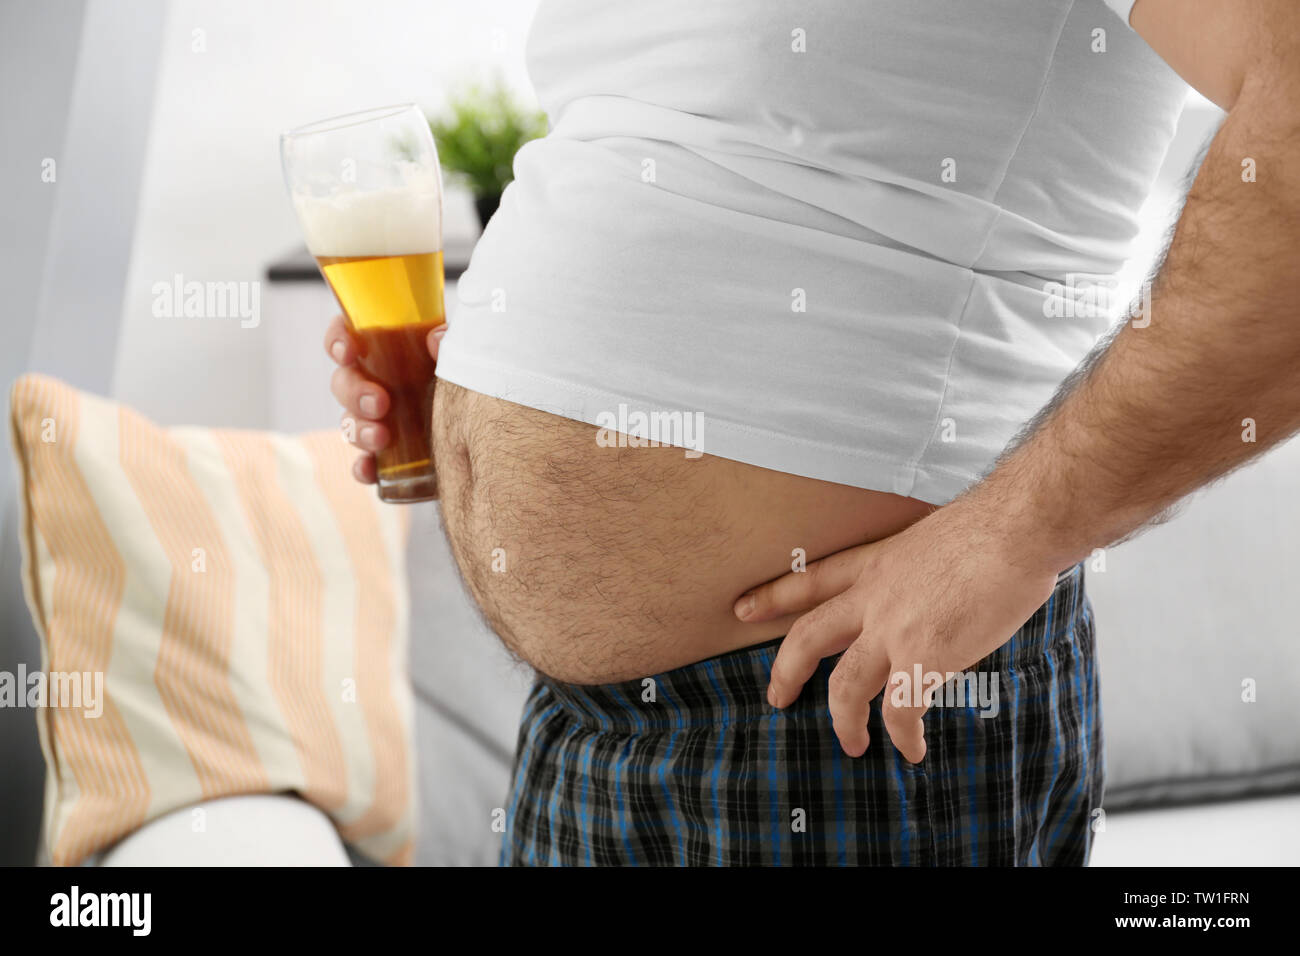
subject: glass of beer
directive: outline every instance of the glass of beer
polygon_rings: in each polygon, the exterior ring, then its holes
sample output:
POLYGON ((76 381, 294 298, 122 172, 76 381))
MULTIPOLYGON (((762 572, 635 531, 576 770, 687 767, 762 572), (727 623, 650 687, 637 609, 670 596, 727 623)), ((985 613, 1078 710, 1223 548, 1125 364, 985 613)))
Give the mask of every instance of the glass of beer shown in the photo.
POLYGON ((358 365, 369 378, 385 387, 391 401, 384 421, 390 436, 390 444, 377 455, 378 497, 391 503, 431 500, 437 492, 431 441, 431 422, 434 364, 425 342, 429 331, 445 322, 441 175, 436 150, 427 121, 415 104, 402 104, 326 119, 282 134, 281 153, 286 181, 309 249, 339 303, 360 350, 358 365))

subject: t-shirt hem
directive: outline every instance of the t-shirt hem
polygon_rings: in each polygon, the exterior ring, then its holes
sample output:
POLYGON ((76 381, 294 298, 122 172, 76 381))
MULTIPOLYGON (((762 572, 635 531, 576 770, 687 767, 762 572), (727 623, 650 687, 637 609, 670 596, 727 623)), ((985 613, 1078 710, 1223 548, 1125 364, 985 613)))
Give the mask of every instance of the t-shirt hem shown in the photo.
MULTIPOLYGON (((936 505, 946 505, 979 477, 972 473, 877 456, 856 448, 814 441, 709 416, 704 421, 699 452, 788 474, 914 498, 936 505)), ((455 353, 438 357, 437 377, 472 391, 595 426, 608 424, 597 420, 600 415, 616 415, 620 406, 644 410, 645 399, 569 382, 515 368, 481 363, 455 353)), ((655 436, 661 444, 681 447, 688 456, 693 450, 667 436, 655 436)))

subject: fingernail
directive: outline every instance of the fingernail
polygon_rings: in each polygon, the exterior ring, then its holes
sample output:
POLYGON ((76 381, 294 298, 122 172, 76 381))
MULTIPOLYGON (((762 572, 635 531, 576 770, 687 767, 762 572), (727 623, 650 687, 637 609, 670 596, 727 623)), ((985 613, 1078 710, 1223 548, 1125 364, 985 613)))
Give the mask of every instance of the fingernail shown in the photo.
POLYGON ((344 360, 346 353, 346 349, 344 343, 340 340, 336 340, 331 347, 331 353, 336 362, 341 364, 344 360))
POLYGON ((752 614, 755 604, 755 597, 752 593, 743 596, 737 601, 733 609, 736 616, 741 620, 745 620, 752 614))
POLYGON ((770 683, 767 692, 767 700, 770 706, 777 708, 778 706, 778 699, 774 687, 770 683))
POLYGON ((359 406, 362 414, 372 418, 377 416, 378 408, 378 404, 377 400, 373 395, 367 394, 360 399, 359 406))
POLYGON ((375 438, 376 430, 374 426, 366 425, 361 428, 359 435, 361 443, 368 446, 373 444, 375 438))
POLYGON ((440 340, 446 333, 448 326, 445 324, 433 330, 432 335, 435 340, 440 340))

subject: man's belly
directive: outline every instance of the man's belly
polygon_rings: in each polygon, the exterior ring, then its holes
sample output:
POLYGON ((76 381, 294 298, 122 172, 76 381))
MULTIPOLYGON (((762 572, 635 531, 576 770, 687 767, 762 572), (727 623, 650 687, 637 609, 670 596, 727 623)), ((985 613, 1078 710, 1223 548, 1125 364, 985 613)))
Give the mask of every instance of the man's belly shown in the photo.
POLYGON ((679 447, 620 448, 597 445, 596 427, 496 399, 441 381, 435 391, 434 444, 445 527, 467 587, 509 649, 545 675, 571 683, 604 683, 657 673, 781 635, 794 618, 749 625, 734 618, 732 604, 745 590, 790 570, 799 553, 809 560, 899 531, 935 507, 917 500, 790 475, 706 455, 692 460, 679 447))

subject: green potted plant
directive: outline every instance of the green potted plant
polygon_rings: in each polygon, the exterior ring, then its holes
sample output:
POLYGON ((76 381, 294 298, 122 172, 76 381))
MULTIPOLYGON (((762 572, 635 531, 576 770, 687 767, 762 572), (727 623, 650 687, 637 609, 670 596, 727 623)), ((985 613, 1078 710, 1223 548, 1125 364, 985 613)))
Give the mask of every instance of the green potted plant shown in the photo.
POLYGON ((474 83, 450 99, 445 114, 429 119, 442 167, 454 178, 464 183, 474 195, 476 209, 481 225, 485 226, 498 205, 504 188, 513 178, 513 159, 518 149, 531 140, 546 134, 547 126, 545 113, 522 105, 499 78, 491 87, 474 83))

